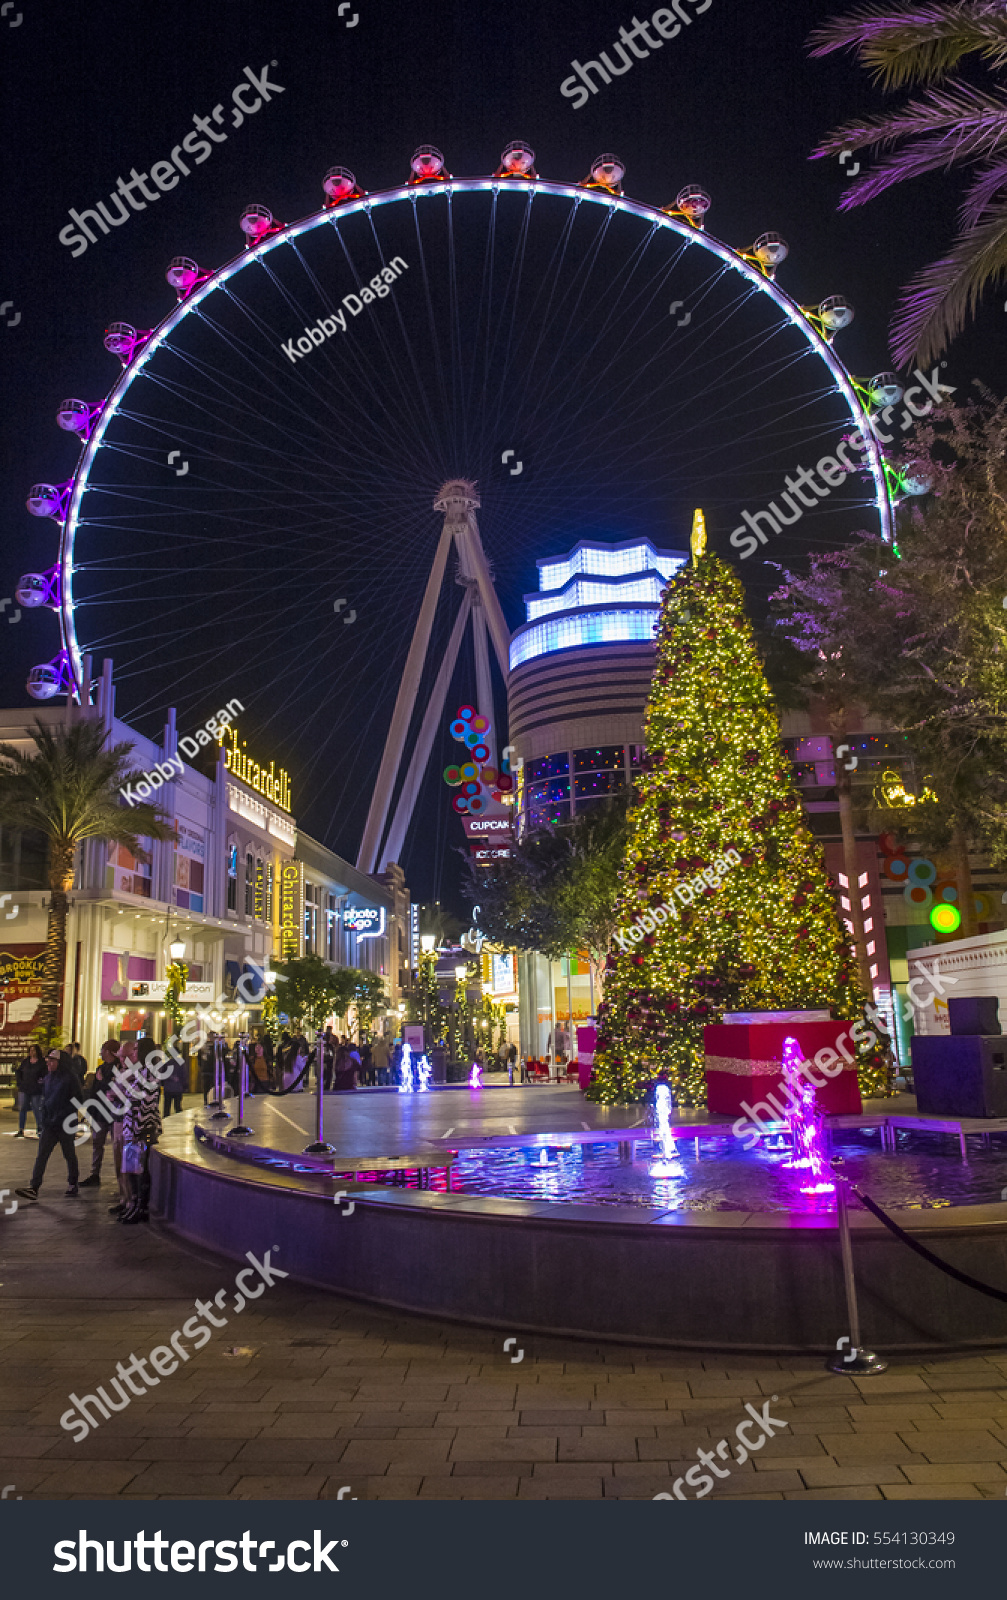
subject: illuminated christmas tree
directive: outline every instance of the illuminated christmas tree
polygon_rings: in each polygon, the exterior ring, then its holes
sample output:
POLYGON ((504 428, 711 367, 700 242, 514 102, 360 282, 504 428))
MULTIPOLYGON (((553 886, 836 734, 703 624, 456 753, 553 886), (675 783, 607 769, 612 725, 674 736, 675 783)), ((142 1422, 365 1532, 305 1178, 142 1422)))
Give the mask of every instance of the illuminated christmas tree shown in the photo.
MULTIPOLYGON (((805 823, 782 746, 778 717, 745 611, 742 586, 729 565, 705 551, 702 515, 697 512, 692 567, 683 568, 665 592, 657 639, 657 659, 646 719, 646 767, 637 784, 618 906, 621 935, 608 962, 590 1098, 607 1104, 641 1099, 658 1072, 664 1068, 680 1105, 705 1104, 703 1028, 730 1010, 829 1010, 835 1018, 854 1019, 864 1014, 852 957, 822 853, 805 823)), ((884 1094, 888 1068, 880 1047, 864 1046, 857 1065, 863 1094, 884 1094)))

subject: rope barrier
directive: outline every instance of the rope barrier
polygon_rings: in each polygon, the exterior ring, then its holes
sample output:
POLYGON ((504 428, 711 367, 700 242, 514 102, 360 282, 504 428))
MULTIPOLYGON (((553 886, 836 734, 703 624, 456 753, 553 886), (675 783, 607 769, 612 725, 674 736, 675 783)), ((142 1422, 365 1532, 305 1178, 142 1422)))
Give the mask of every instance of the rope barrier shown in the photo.
POLYGON ((908 1234, 871 1199, 855 1185, 850 1183, 851 1190, 868 1210, 895 1236, 932 1265, 971 1289, 1007 1304, 1007 1292, 985 1284, 943 1260, 908 1234))

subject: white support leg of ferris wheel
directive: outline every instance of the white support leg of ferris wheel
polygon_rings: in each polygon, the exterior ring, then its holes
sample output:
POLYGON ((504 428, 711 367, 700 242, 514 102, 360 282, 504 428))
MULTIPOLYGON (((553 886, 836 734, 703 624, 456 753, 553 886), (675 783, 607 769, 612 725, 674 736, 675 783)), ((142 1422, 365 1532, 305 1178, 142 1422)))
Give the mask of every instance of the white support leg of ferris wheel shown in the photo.
POLYGON ((481 604, 477 601, 473 608, 473 643, 475 666, 478 710, 491 723, 491 730, 484 740, 490 750, 489 765, 496 765, 496 743, 494 707, 488 648, 486 614, 481 604))
POLYGON ((466 564, 478 584, 480 599, 485 612, 485 618, 500 670, 506 683, 509 675, 509 652, 510 634, 495 590, 473 510, 469 510, 456 536, 460 547, 464 546, 466 564))
MULTIPOLYGON (((457 547, 460 580, 467 592, 460 616, 473 619, 480 711, 484 703, 492 721, 492 692, 486 636, 488 630, 505 683, 509 672, 509 632, 493 586, 475 515, 480 503, 474 481, 455 479, 445 483, 433 505, 445 519, 404 670, 357 859, 357 868, 369 874, 379 870, 380 863, 396 859, 405 837, 452 673, 443 674, 447 662, 442 662, 394 818, 387 845, 381 847, 403 749, 412 718, 429 643, 433 619, 451 545, 457 547), (433 700, 440 693, 440 704, 434 713, 433 700)), ((457 619, 451 636, 456 659, 465 625, 457 619)))
POLYGON ((404 743, 412 717, 448 556, 454 537, 454 529, 446 519, 441 533, 399 689, 356 863, 358 869, 368 874, 378 870, 377 860, 404 743))
POLYGON ((398 861, 414 806, 442 716, 449 686, 453 675, 466 626, 473 609, 472 590, 467 589, 463 599, 425 713, 382 854, 386 861, 398 861))

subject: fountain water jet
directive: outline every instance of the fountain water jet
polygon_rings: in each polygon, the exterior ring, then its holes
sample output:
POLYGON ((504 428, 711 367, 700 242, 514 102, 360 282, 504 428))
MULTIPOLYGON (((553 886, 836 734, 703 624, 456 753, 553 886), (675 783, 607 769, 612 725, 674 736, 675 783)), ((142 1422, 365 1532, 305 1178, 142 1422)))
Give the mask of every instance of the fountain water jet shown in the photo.
POLYGON ((807 1195, 833 1193, 836 1185, 826 1180, 821 1144, 821 1121, 816 1111, 814 1089, 799 1071, 801 1053, 797 1040, 789 1035, 783 1042, 783 1074, 787 1098, 786 1125, 791 1141, 792 1155, 782 1165, 788 1169, 806 1169, 813 1181, 802 1185, 800 1192, 807 1195))
POLYGON ((678 1159, 677 1147, 671 1132, 672 1095, 668 1084, 661 1082, 656 1085, 654 1100, 654 1108, 657 1139, 661 1147, 661 1159, 652 1164, 649 1170, 651 1177, 683 1177, 684 1172, 678 1159))

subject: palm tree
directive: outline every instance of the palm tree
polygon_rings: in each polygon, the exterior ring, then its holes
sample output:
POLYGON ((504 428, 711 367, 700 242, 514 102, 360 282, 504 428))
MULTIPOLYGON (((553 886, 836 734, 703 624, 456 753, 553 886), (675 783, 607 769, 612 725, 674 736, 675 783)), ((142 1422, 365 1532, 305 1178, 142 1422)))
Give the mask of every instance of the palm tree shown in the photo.
POLYGON ((948 254, 924 267, 902 291, 891 325, 891 352, 898 367, 932 363, 976 311, 984 289, 1001 283, 1007 275, 1007 97, 995 77, 992 89, 979 88, 951 75, 966 56, 975 55, 994 76, 1007 66, 1007 12, 1001 0, 894 0, 891 4, 871 5, 823 24, 810 35, 811 56, 820 57, 849 48, 885 91, 923 85, 927 90, 887 115, 854 119, 833 131, 814 152, 815 159, 869 147, 883 158, 850 185, 840 201, 840 211, 860 206, 897 183, 930 172, 964 165, 975 169, 959 213, 959 230, 948 254))
POLYGON ((90 838, 104 838, 123 845, 138 859, 148 859, 139 839, 173 839, 174 830, 151 805, 137 802, 129 809, 120 801, 120 790, 142 779, 144 773, 128 764, 133 747, 129 742, 107 747, 103 724, 91 719, 50 727, 37 718, 31 733, 36 753, 23 753, 11 744, 0 744, 0 825, 31 829, 44 835, 48 844, 48 875, 50 892, 45 959, 38 1023, 46 1046, 56 1034, 65 961, 68 896, 73 887, 77 846, 90 838))

